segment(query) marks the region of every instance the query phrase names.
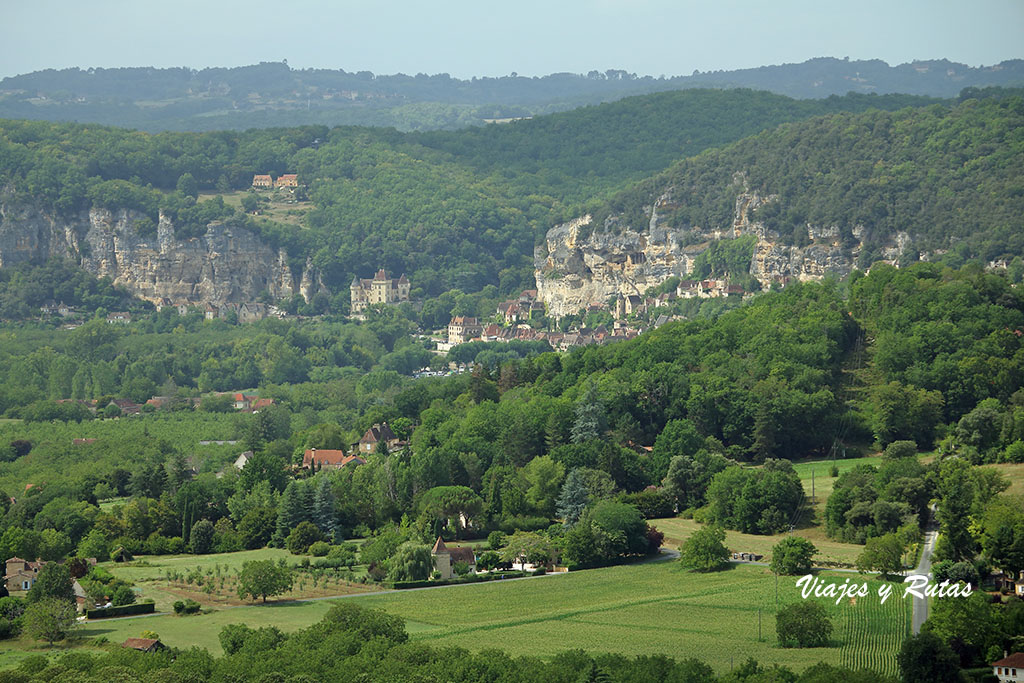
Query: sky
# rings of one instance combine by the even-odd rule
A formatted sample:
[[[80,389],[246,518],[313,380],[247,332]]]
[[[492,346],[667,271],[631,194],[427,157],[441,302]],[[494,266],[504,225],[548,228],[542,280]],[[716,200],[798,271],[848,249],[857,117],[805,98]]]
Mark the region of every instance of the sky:
[[[162,0],[0,0],[0,78],[47,68],[143,66],[204,68],[286,60],[292,68],[330,68],[386,74],[447,73],[454,77],[525,75],[621,69],[641,75],[668,76],[798,62],[817,57],[883,60],[893,65],[912,61],[945,58],[977,67],[1024,56],[1024,0],[712,0],[518,0],[508,2],[449,0],[282,0],[268,1]]]

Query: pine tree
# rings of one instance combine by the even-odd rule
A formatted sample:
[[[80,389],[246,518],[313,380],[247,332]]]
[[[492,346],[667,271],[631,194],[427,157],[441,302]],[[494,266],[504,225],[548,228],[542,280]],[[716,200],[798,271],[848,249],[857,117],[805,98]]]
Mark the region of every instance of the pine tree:
[[[575,420],[572,427],[571,434],[573,443],[581,443],[595,439],[601,436],[606,428],[606,416],[604,407],[599,398],[596,383],[592,381],[587,385],[584,393],[577,402],[575,410]]]
[[[570,471],[563,484],[557,503],[557,516],[563,520],[563,524],[566,528],[570,528],[576,524],[589,502],[589,496],[584,479],[578,467]]]

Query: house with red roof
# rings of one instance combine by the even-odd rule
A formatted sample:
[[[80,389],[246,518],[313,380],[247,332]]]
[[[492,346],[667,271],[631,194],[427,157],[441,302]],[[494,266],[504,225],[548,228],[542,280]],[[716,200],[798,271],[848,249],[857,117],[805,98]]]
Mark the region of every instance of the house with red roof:
[[[341,469],[350,464],[354,466],[366,464],[366,460],[357,455],[347,455],[343,450],[325,449],[318,449],[314,448],[305,450],[303,459],[302,468],[317,471],[324,469]]]
[[[1016,683],[1024,681],[1024,652],[1016,652],[997,661],[991,664],[994,669],[993,673],[1001,683]]]

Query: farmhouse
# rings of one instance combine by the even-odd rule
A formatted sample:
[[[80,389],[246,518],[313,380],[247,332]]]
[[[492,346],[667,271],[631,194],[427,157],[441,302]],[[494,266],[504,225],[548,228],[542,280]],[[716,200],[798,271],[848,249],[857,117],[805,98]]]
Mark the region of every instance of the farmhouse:
[[[1024,653],[1018,652],[992,663],[994,674],[1001,683],[1017,682],[1024,681]]]
[[[282,174],[274,183],[274,188],[293,188],[298,186],[297,174]]]
[[[269,174],[258,174],[253,176],[252,187],[257,188],[268,189],[273,188],[274,182]]]
[[[439,535],[431,551],[434,561],[435,570],[440,573],[440,579],[449,579],[455,576],[454,567],[457,562],[465,562],[471,572],[476,572],[475,557],[473,550],[467,547],[447,547]]]
[[[346,455],[343,450],[325,449],[318,449],[314,448],[305,450],[303,459],[302,468],[311,470],[332,469],[341,469],[350,464],[356,466],[366,464],[366,461],[358,455]]]

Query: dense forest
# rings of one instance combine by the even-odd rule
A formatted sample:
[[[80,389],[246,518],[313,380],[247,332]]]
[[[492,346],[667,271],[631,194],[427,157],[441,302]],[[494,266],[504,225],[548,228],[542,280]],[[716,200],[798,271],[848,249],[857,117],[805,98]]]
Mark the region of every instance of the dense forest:
[[[805,247],[810,241],[808,226],[838,229],[840,242],[850,248],[863,240],[858,263],[865,268],[879,258],[879,248],[904,231],[911,239],[900,259],[905,266],[926,252],[955,266],[970,258],[1011,260],[1022,255],[1024,235],[1019,229],[1019,217],[1024,209],[1020,161],[1024,156],[1024,101],[1017,90],[992,97],[969,97],[953,107],[935,106],[891,112],[842,113],[778,127],[727,147],[709,150],[592,207],[597,231],[648,225],[652,201],[668,192],[670,205],[658,211],[660,223],[682,229],[714,230],[733,225],[736,195],[747,190],[769,200],[752,214],[785,243]]]
[[[1013,60],[989,67],[973,67],[944,60],[920,61],[891,67],[883,61],[818,58],[803,63],[655,78],[613,69],[582,74],[559,73],[538,77],[513,75],[462,80],[443,74],[390,75],[322,69],[291,69],[287,63],[264,63],[242,67],[201,69],[136,67],[47,70],[5,78],[0,83],[0,117],[89,122],[148,130],[213,130],[306,125],[366,125],[411,130],[454,129],[504,119],[551,113],[640,94],[695,88],[753,88],[798,98],[819,98],[850,93],[900,93],[949,98],[965,87],[1014,86],[1024,85],[1024,62]]]
[[[318,127],[196,134],[164,133],[154,135],[83,125],[8,121],[0,127],[0,167],[8,202],[29,201],[59,216],[74,214],[91,205],[135,209],[139,234],[152,235],[159,210],[174,220],[179,238],[201,235],[209,221],[222,220],[257,231],[270,245],[286,247],[296,265],[311,254],[328,288],[344,302],[352,275],[367,276],[380,267],[408,274],[418,296],[477,292],[492,284],[503,296],[532,286],[533,246],[551,225],[582,212],[587,204],[600,216],[616,210],[633,217],[666,184],[677,186],[678,207],[665,218],[681,225],[730,225],[738,187],[735,172],[743,171],[751,188],[781,196],[760,215],[787,240],[800,243],[803,223],[837,224],[848,241],[853,225],[866,224],[869,233],[862,259],[869,266],[875,246],[890,238],[897,226],[921,237],[922,247],[949,248],[967,258],[1020,251],[1011,223],[1021,196],[1017,191],[1020,101],[1013,92],[997,92],[950,107],[907,96],[854,96],[806,102],[750,91],[689,91],[653,95],[499,127],[449,133],[403,134],[387,130]],[[297,172],[310,199],[302,227],[253,216],[215,198],[197,201],[200,192],[230,193],[248,187],[254,172]],[[593,203],[679,158],[702,155],[613,198],[605,206]],[[819,173],[804,184],[804,173],[787,159],[794,146]],[[948,185],[990,188],[985,192],[942,192]],[[764,131],[729,148],[706,150]]]

